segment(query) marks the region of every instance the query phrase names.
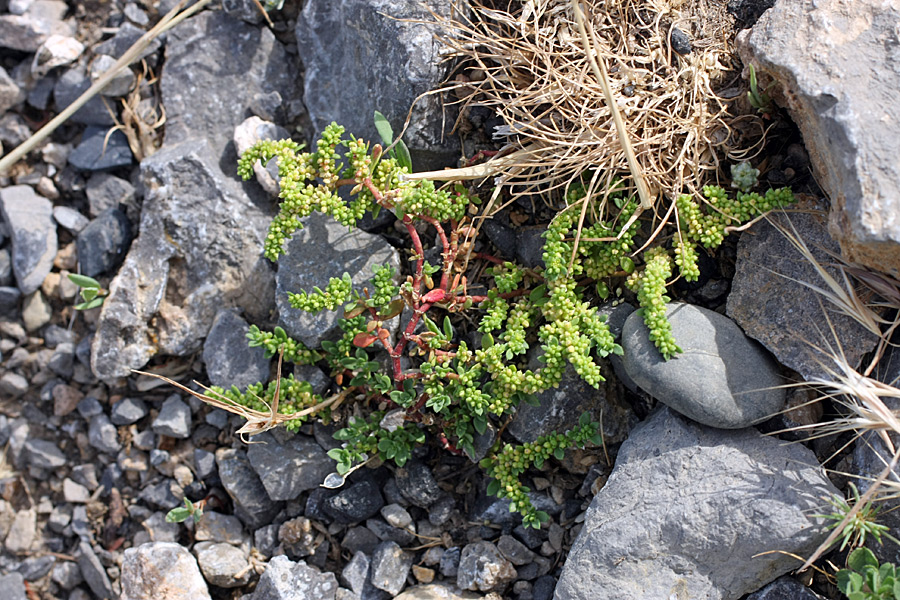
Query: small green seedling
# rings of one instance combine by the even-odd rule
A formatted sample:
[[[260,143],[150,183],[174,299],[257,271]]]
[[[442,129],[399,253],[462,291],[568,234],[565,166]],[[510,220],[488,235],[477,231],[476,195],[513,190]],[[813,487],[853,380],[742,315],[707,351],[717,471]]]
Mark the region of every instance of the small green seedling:
[[[176,507],[168,512],[165,519],[169,523],[180,523],[185,521],[191,517],[196,524],[202,518],[203,512],[204,501],[202,500],[196,503],[192,503],[188,498],[184,498],[184,507]]]
[[[84,302],[75,305],[75,310],[88,310],[101,306],[108,294],[108,291],[103,289],[100,283],[93,278],[78,274],[69,274],[68,277],[71,281],[81,288],[80,294]]]
[[[751,105],[764,115],[769,115],[775,111],[770,97],[765,91],[760,91],[754,66],[750,63],[749,67],[750,85],[750,89],[747,94]]]
[[[861,497],[858,489],[853,483],[849,483],[852,493],[852,503],[837,495],[827,501],[836,509],[828,515],[815,515],[815,516],[835,521],[829,528],[833,529],[842,526],[842,534],[843,540],[839,550],[843,550],[849,546],[854,547],[863,546],[868,536],[874,538],[880,545],[884,536],[900,545],[900,540],[887,533],[890,527],[876,522],[880,509],[870,500],[860,507],[852,517],[845,522],[846,517],[854,506],[860,502]]]
[[[900,600],[900,581],[896,572],[896,567],[890,563],[880,564],[872,551],[862,546],[850,553],[847,562],[848,568],[840,570],[837,574],[837,585],[840,591],[850,600]]]

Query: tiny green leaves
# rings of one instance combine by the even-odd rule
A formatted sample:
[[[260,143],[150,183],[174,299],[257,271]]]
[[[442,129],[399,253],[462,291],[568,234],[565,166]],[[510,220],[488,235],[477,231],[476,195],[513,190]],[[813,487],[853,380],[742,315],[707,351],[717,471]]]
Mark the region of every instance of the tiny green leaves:
[[[394,143],[393,130],[387,118],[378,111],[374,111],[374,123],[377,131],[385,146],[390,146]],[[395,146],[391,149],[390,156],[397,160],[399,166],[407,168],[408,172],[412,172],[412,163],[410,154],[408,148],[402,140],[398,140]]]
[[[101,285],[96,279],[86,276],[78,274],[69,274],[67,278],[81,288],[80,294],[84,302],[74,305],[75,310],[88,310],[98,307],[102,305],[108,293],[103,289]]]
[[[202,517],[203,512],[202,507],[203,502],[193,503],[187,498],[184,498],[184,507],[177,507],[169,511],[164,520],[169,523],[180,523],[185,521],[191,517],[196,524]]]

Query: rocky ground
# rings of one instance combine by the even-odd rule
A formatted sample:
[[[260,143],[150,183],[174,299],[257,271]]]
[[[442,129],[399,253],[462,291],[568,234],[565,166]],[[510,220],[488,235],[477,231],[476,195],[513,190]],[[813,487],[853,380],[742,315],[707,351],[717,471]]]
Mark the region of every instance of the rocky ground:
[[[371,277],[371,264],[403,264],[404,240],[385,213],[351,233],[328,219],[311,218],[276,268],[259,255],[278,185],[260,167],[259,182],[241,183],[235,175],[237,153],[259,138],[308,137],[334,118],[362,136],[376,137],[368,116],[377,108],[399,124],[414,97],[441,81],[440,53],[426,28],[381,17],[424,17],[423,9],[399,1],[287,2],[268,27],[252,1],[223,0],[184,22],[148,47],[142,63],[125,73],[0,181],[0,447],[0,587],[4,599],[173,598],[315,599],[550,598],[839,598],[824,576],[787,576],[828,534],[817,514],[848,480],[820,468],[868,476],[880,470],[875,444],[847,445],[851,439],[828,437],[787,445],[767,433],[828,418],[832,406],[802,407],[761,423],[780,408],[804,405],[807,395],[770,387],[823,374],[805,339],[821,339],[822,307],[802,281],[815,281],[815,272],[770,224],[762,223],[723,247],[696,286],[678,288],[670,317],[684,356],[665,364],[647,347],[647,333],[629,302],[603,306],[626,354],[606,367],[607,382],[597,391],[568,372],[560,389],[544,394],[540,408],[524,404],[506,432],[520,443],[574,425],[585,410],[603,421],[605,446],[574,452],[527,475],[534,503],[552,517],[541,530],[525,529],[506,503],[486,494],[487,480],[475,463],[426,444],[403,468],[375,463],[355,472],[339,490],[320,486],[336,465],[328,456],[337,424],[306,424],[297,435],[274,429],[246,444],[234,434],[243,420],[129,370],[146,366],[177,380],[243,386],[268,377],[274,365],[244,342],[248,325],[278,325],[313,347],[336,327],[333,319],[295,316],[284,304],[284,291],[308,288],[349,270],[359,285]],[[175,2],[4,0],[0,2],[0,144],[8,152],[79,95]],[[769,143],[764,175],[772,185],[792,184],[806,210],[829,208],[815,184],[821,148],[808,152],[784,111]],[[485,225],[490,250],[526,265],[538,265],[547,209],[521,201]],[[450,164],[462,151],[458,141],[439,145],[440,103],[419,103],[406,137],[421,168]],[[846,316],[829,315],[849,363],[856,363],[874,348],[877,339]],[[791,214],[791,222],[822,260],[842,249],[829,235],[825,215]],[[799,112],[814,83],[793,80],[800,101],[785,102],[808,145],[818,129],[854,125]],[[97,278],[111,291],[102,309],[75,312],[78,289],[66,276],[76,271]],[[744,48],[759,60],[795,26],[763,17]],[[489,145],[493,116],[473,110],[465,154]],[[186,499],[206,502],[200,522],[167,523],[164,515]],[[773,2],[732,2],[734,15],[747,27]],[[297,373],[322,391],[331,384],[320,368],[304,367]],[[890,10],[865,1],[874,28],[882,27]],[[882,380],[896,380],[897,365],[885,359]],[[808,73],[809,68],[783,61],[787,73]],[[888,544],[880,555],[895,561],[899,547]],[[863,111],[848,93],[848,114]],[[868,136],[851,137],[847,145],[869,143]],[[351,81],[367,93],[347,93]],[[866,258],[864,238],[853,247]]]

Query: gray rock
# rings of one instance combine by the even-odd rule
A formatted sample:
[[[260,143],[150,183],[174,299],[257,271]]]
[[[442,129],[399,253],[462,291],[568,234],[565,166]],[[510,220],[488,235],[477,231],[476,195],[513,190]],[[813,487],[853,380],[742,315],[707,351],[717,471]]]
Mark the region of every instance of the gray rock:
[[[785,400],[785,389],[777,387],[784,383],[779,376],[777,365],[767,353],[754,342],[748,339],[730,319],[712,311],[686,304],[671,304],[666,307],[675,340],[684,351],[668,361],[664,360],[649,338],[649,331],[638,313],[629,316],[623,329],[622,344],[624,350],[623,363],[628,374],[644,391],[683,414],[701,423],[720,428],[735,429],[758,423],[770,417],[781,409]]]
[[[877,0],[854,1],[851,11],[843,0],[829,0],[812,5],[807,4],[796,10],[784,3],[777,3],[761,17],[741,46],[744,65],[753,63],[759,71],[772,75],[780,83],[771,93],[780,105],[785,106],[798,126],[811,157],[815,178],[832,202],[829,230],[839,241],[844,255],[852,260],[897,277],[900,273],[900,220],[892,217],[900,211],[900,200],[896,193],[896,183],[900,177],[900,166],[894,158],[900,151],[900,129],[889,107],[896,89],[900,88],[900,75],[894,54],[885,51],[884,40],[896,38],[897,6]]]
[[[103,408],[98,399],[92,396],[87,396],[78,402],[77,407],[79,413],[84,419],[89,420],[93,417],[102,413],[103,413]]]
[[[361,551],[370,556],[380,542],[379,538],[367,527],[357,526],[348,529],[341,544],[342,548],[353,554]]]
[[[247,453],[250,462],[260,478],[271,500],[294,500],[304,491],[315,489],[321,485],[327,475],[333,472],[336,464],[313,439],[302,435],[295,435],[282,444],[270,431],[256,436],[255,441],[261,442],[249,446]]]
[[[66,477],[63,481],[63,493],[65,501],[69,503],[77,503],[84,504],[88,502],[90,498],[90,492],[86,487]]]
[[[131,91],[135,84],[136,78],[134,72],[129,69],[125,69],[118,72],[100,92],[101,95],[114,98],[126,95]],[[109,55],[101,54],[96,56],[91,64],[90,76],[91,80],[95,83],[105,75],[107,71],[111,70],[116,63],[116,59]]]
[[[91,175],[87,182],[85,190],[89,205],[89,213],[92,217],[96,217],[108,210],[114,208],[125,208],[126,212],[130,217],[139,210],[136,199],[135,190],[130,182],[105,172],[99,172]]]
[[[531,268],[543,267],[543,252],[544,240],[543,235],[546,231],[546,227],[538,228],[520,228],[516,229],[516,236],[517,240],[516,251],[516,256],[517,262],[523,266]]]
[[[811,591],[810,589],[789,576],[783,576],[771,583],[761,590],[747,596],[747,600],[821,600],[821,596]]]
[[[8,531],[5,542],[5,547],[8,552],[12,554],[22,554],[29,552],[35,540],[36,532],[36,522],[37,516],[34,508],[16,511]]]
[[[248,582],[251,572],[247,558],[241,549],[226,543],[200,542],[195,545],[194,549],[200,569],[206,581],[215,586],[226,588],[240,587]]]
[[[440,498],[443,492],[439,487],[430,468],[426,465],[416,460],[410,460],[404,466],[395,469],[395,481],[402,496],[411,503],[422,508],[428,508]]]
[[[234,19],[223,13],[207,11],[188,19],[171,30],[166,43],[166,68],[161,81],[161,88],[166,106],[166,146],[196,137],[208,139],[216,160],[225,152],[235,127],[242,122],[253,99],[260,94],[277,91],[285,98],[297,97],[298,69],[293,59],[268,29],[256,27]],[[233,164],[233,150],[228,150],[229,169]],[[201,89],[204,102],[196,101]]]
[[[254,115],[242,122],[235,130],[233,139],[237,153],[241,155],[258,141],[267,140],[278,140],[291,137],[289,132],[273,123],[264,120]],[[254,165],[253,169],[256,181],[271,196],[277,196],[280,190],[277,175],[277,161],[272,160],[268,165],[262,165],[258,160]]]
[[[101,413],[94,416],[90,419],[88,435],[90,445],[102,452],[110,454],[116,454],[120,450],[121,446],[118,440],[117,430],[106,415]]]
[[[89,88],[91,84],[82,67],[73,67],[61,75],[54,86],[53,93],[56,108],[61,111],[73,103],[83,93]],[[112,126],[115,122],[113,117],[109,112],[100,96],[95,96],[69,118],[72,122],[91,125]]]
[[[64,1],[58,0],[35,0],[28,7],[23,14],[14,14],[0,15],[0,47],[27,52],[35,52],[51,34],[70,35],[74,34],[74,27],[72,23],[63,20],[68,8]]]
[[[25,93],[8,74],[4,68],[0,67],[0,114],[4,113],[11,108],[25,99]]]
[[[55,221],[68,230],[73,233],[79,233],[90,221],[86,217],[76,210],[66,206],[57,206],[53,208],[52,213]]]
[[[110,208],[99,215],[86,226],[79,234],[76,242],[77,254],[82,274],[93,277],[112,271],[122,263],[133,238],[131,223],[124,212],[117,208]]]
[[[246,335],[249,330],[248,323],[233,310],[223,310],[217,314],[204,343],[203,358],[210,383],[228,390],[234,385],[243,390],[254,383],[267,381],[269,374],[270,360],[264,357],[264,351],[261,347],[249,348]]]
[[[26,591],[24,579],[21,573],[14,572],[3,575],[0,575],[0,589],[3,589],[5,594],[8,594],[9,600],[28,600],[28,596],[26,595]]]
[[[179,439],[185,439],[190,437],[192,419],[190,407],[177,394],[173,394],[165,400],[158,414],[151,427],[155,433]]]
[[[145,417],[148,413],[147,407],[143,400],[137,398],[127,397],[118,402],[112,407],[110,419],[114,425],[129,425],[136,422]]]
[[[381,237],[355,229],[350,231],[330,217],[319,213],[315,213],[302,220],[304,228],[296,233],[286,245],[286,253],[279,258],[276,279],[276,299],[279,315],[279,323],[290,335],[310,347],[318,347],[322,340],[340,336],[338,322],[342,315],[341,311],[323,311],[319,313],[311,313],[291,308],[287,292],[311,291],[316,286],[324,289],[330,278],[341,278],[345,271],[351,275],[355,289],[360,290],[366,286],[373,290],[373,265],[390,264],[398,273],[400,269],[400,260],[396,251]]]
[[[57,242],[56,227],[52,217],[52,205],[49,200],[37,195],[30,186],[16,185],[0,189],[0,211],[12,241],[12,263],[19,289],[25,295],[30,294],[38,289],[51,269],[57,250]]]
[[[455,586],[442,582],[415,586],[409,588],[399,595],[394,598],[394,600],[482,600],[486,596],[467,591],[461,591]]]
[[[371,518],[366,521],[366,527],[374,533],[382,541],[392,541],[404,546],[410,546],[414,544],[416,540],[416,536],[413,532],[416,528],[400,528],[389,525],[381,519],[377,518]]]
[[[58,344],[53,353],[47,366],[53,372],[63,378],[68,379],[72,377],[74,369],[75,351],[75,347],[72,342]]]
[[[365,552],[356,552],[351,559],[342,570],[340,579],[342,583],[351,589],[357,596],[361,598],[371,585],[368,577],[371,561]]]
[[[196,140],[181,145],[166,147],[141,162],[142,176],[147,194],[144,200],[139,237],[134,242],[118,275],[110,285],[110,294],[104,304],[92,346],[92,370],[101,379],[129,376],[130,369],[141,367],[155,354],[184,355],[198,351],[217,311],[229,305],[258,260],[267,224],[266,216],[244,193],[233,179],[223,175],[208,143]]]
[[[65,590],[70,590],[84,581],[80,569],[76,563],[65,561],[61,561],[54,565],[51,574],[51,580]],[[0,586],[4,585],[0,582]],[[6,589],[5,585],[2,589]]]
[[[302,561],[296,563],[291,561],[284,555],[274,557],[270,560],[265,572],[260,576],[259,583],[249,600],[287,600],[308,599],[334,600],[338,585],[336,578],[332,573],[321,573]]]
[[[551,600],[557,585],[557,581],[553,576],[545,575],[540,577],[534,582],[533,589],[533,596],[534,600]]]
[[[252,531],[269,523],[282,507],[282,502],[274,502],[269,498],[265,488],[251,465],[244,452],[220,447],[216,452],[216,459],[220,478],[223,486],[235,504],[235,513]]]
[[[521,402],[507,430],[522,443],[532,442],[539,437],[555,432],[563,433],[578,426],[579,419],[583,413],[588,413],[593,421],[602,421],[604,442],[608,444],[618,443],[624,440],[630,430],[637,422],[637,418],[630,406],[621,396],[612,373],[604,364],[602,368],[606,382],[601,382],[599,389],[588,384],[577,374],[571,365],[567,365],[559,387],[547,390],[536,395],[538,405]]]
[[[49,303],[40,290],[38,290],[25,297],[22,308],[22,320],[27,331],[32,332],[36,331],[48,323],[49,323],[52,317],[52,308]]]
[[[152,508],[159,510],[167,510],[183,504],[183,490],[174,479],[165,478],[150,484],[145,484],[138,497],[142,501]]]
[[[8,249],[4,248],[0,250],[0,283],[4,288],[9,286],[14,283],[14,278],[12,268],[12,261],[10,253]]]
[[[157,600],[161,598],[190,598],[194,600],[210,600],[208,589],[194,558],[184,547],[174,543],[154,542],[125,550],[121,570],[122,600]]]
[[[68,158],[69,163],[77,169],[85,171],[98,171],[117,167],[130,166],[134,158],[126,136],[122,131],[118,130],[107,136],[109,128],[90,125],[84,131],[81,141],[72,151]]]
[[[21,375],[12,372],[8,372],[0,376],[0,393],[9,398],[18,398],[25,394],[29,388],[29,384],[27,379]]]
[[[497,542],[497,548],[513,565],[520,566],[532,563],[536,555],[530,549],[517,539],[509,535],[502,535]]]
[[[465,546],[462,551],[458,568],[456,583],[461,589],[484,592],[501,589],[517,578],[517,572],[512,563],[504,557],[495,545],[486,541],[479,541]]]
[[[278,544],[278,534],[279,526],[275,524],[271,524],[258,529],[253,534],[253,545],[258,552],[267,559],[272,557],[276,552]]]
[[[761,15],[775,4],[775,0],[729,0],[727,7],[728,12],[730,13],[744,25],[748,27],[754,25]]]
[[[124,6],[123,13],[127,19],[141,26],[145,26],[149,24],[149,18],[145,12],[136,4],[131,1]]]
[[[238,546],[243,542],[244,536],[242,524],[239,519],[231,515],[226,515],[212,511],[204,511],[202,517],[195,527],[195,539],[198,541],[208,541],[226,543]]]
[[[110,599],[114,598],[114,594],[109,577],[106,571],[89,543],[85,541],[80,541],[76,558],[84,579],[87,583],[95,597],[102,599]]]
[[[826,367],[833,368],[831,360],[811,346],[842,348],[848,364],[855,365],[877,344],[877,338],[849,316],[841,314],[818,294],[800,282],[822,287],[827,287],[815,270],[777,229],[765,221],[757,224],[739,240],[735,275],[727,303],[727,314],[739,324],[744,331],[769,349],[781,363],[795,370],[808,380],[815,377],[827,377]],[[789,215],[771,215],[771,219],[789,232],[792,226],[814,256],[830,275],[840,281],[841,277],[835,269],[828,266],[834,260],[827,252],[838,252],[838,247],[828,234],[822,217],[801,212],[793,212]],[[826,315],[831,323],[830,329],[825,321]]]
[[[50,441],[33,438],[29,438],[25,443],[24,448],[27,465],[41,469],[52,470],[57,469],[65,465],[67,461],[65,456],[59,449],[57,445]]]
[[[390,526],[400,528],[408,528],[412,523],[412,518],[408,511],[398,504],[390,504],[383,507],[380,511],[381,515]]]
[[[324,504],[324,511],[339,523],[357,523],[375,515],[384,504],[383,498],[376,484],[371,479],[366,479],[345,487],[337,494],[326,500]]]
[[[46,556],[30,557],[24,560],[16,570],[21,573],[25,580],[31,582],[37,581],[47,575],[53,567],[56,561],[55,557],[51,555],[44,555]]]
[[[379,544],[372,555],[370,569],[370,579],[373,586],[395,596],[405,587],[406,580],[413,562],[413,555],[403,550],[397,543],[389,541]]]
[[[18,113],[8,112],[0,117],[0,141],[8,148],[13,148],[24,142],[32,133],[28,124]],[[34,172],[19,179],[20,184],[36,185],[40,181],[40,177],[39,173]]]
[[[142,29],[126,22],[121,25],[113,37],[95,46],[93,50],[95,54],[99,54],[108,55],[118,59],[146,32]],[[143,58],[151,55],[157,52],[161,44],[161,40],[157,37],[152,40],[147,47],[139,54],[139,58]],[[167,12],[160,8],[160,14]]]
[[[388,3],[384,0],[316,0],[306,3],[297,21],[295,33],[300,57],[305,62],[304,101],[314,128],[319,133],[332,120],[344,125],[350,133],[368,140],[380,141],[373,124],[374,111],[378,110],[386,116],[398,135],[416,96],[437,87],[446,74],[440,55],[441,45],[435,40],[436,26],[427,24],[432,20],[429,9],[443,16],[451,15],[451,4],[434,0],[425,4],[409,1]],[[457,143],[449,137],[443,137],[441,104],[438,96],[428,96],[413,105],[409,128],[403,138],[413,154],[413,163],[420,169],[440,168],[455,160],[459,152]],[[336,82],[351,82],[355,88],[367,93],[347,93],[347,86]],[[372,65],[384,65],[385,71]],[[389,79],[393,85],[383,85]]]
[[[177,523],[172,523],[165,521],[166,513],[161,511],[153,513],[141,523],[152,542],[178,542],[180,535],[182,526]]]
[[[806,557],[828,536],[822,520],[809,516],[822,510],[823,500],[837,491],[825,476],[812,452],[799,444],[786,445],[751,428],[725,431],[696,424],[664,406],[635,428],[619,450],[615,469],[587,511],[583,529],[570,551],[556,590],[557,597],[574,599],[603,597],[609,600],[663,598],[687,589],[692,597],[734,600],[798,566],[795,559],[780,553],[761,554],[773,548]]]
[[[458,570],[461,557],[461,547],[455,546],[447,549],[440,557],[439,568],[442,575],[449,579],[455,579],[458,575]]]

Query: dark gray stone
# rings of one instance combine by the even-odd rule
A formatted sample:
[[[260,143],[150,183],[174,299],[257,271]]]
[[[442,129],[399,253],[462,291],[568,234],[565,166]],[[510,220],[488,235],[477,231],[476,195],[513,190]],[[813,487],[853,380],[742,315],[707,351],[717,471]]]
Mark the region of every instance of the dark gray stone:
[[[801,374],[804,378],[829,377],[825,367],[832,368],[831,360],[814,348],[841,347],[848,364],[857,365],[864,355],[874,348],[878,338],[849,316],[840,313],[822,297],[801,282],[821,287],[827,287],[814,268],[778,230],[766,221],[757,224],[741,238],[738,244],[736,271],[727,303],[727,313],[748,335],[763,344],[783,364]],[[835,261],[828,253],[839,252],[838,245],[829,237],[823,216],[801,212],[771,215],[770,219],[789,232],[792,226],[815,258],[831,276],[841,281],[840,273],[829,265]],[[830,328],[825,322],[826,316],[831,324]]]
[[[155,354],[183,355],[196,352],[219,310],[232,304],[231,300],[257,263],[268,222],[263,210],[246,196],[236,181],[223,174],[207,142],[195,140],[178,146],[168,146],[141,162],[142,176],[147,193],[144,200],[140,232],[110,288],[92,345],[92,370],[101,379],[130,376],[130,369],[141,367]],[[155,320],[156,343],[152,343],[150,320]]]
[[[211,452],[209,452],[200,448],[194,448],[194,470],[197,476],[200,480],[204,480],[215,474],[216,468],[215,455]]]
[[[41,469],[53,470],[61,467],[66,464],[66,457],[52,441],[31,438],[25,441],[24,449],[27,465]]]
[[[621,396],[612,373],[605,365],[600,366],[607,382],[601,382],[599,388],[592,387],[579,376],[571,365],[567,365],[559,386],[535,395],[538,405],[521,402],[507,430],[522,443],[534,442],[538,437],[554,432],[563,433],[576,427],[582,414],[588,413],[592,420],[598,422],[602,420],[604,441],[608,444],[618,443],[624,440],[630,430],[637,422],[637,418],[630,406]]]
[[[619,450],[615,469],[586,512],[584,525],[567,558],[556,592],[557,597],[573,599],[603,597],[610,600],[664,598],[678,592],[715,600],[734,600],[798,566],[796,560],[786,554],[766,552],[774,547],[790,554],[808,556],[828,535],[824,520],[810,516],[822,511],[823,499],[836,492],[810,450],[798,444],[786,444],[750,428],[729,431],[698,425],[664,406],[635,428]]]
[[[135,86],[136,78],[134,72],[129,69],[125,69],[118,72],[104,87],[100,92],[101,95],[110,98],[115,98],[124,96],[130,92]],[[96,82],[104,76],[108,71],[112,70],[117,60],[109,55],[95,53],[90,69],[90,76],[92,81]]]
[[[329,457],[314,439],[301,435],[296,435],[281,444],[269,431],[254,437],[255,443],[250,445],[247,452],[248,459],[259,476],[271,500],[294,500],[304,491],[315,489],[321,485],[327,475],[335,471],[335,461]]]
[[[139,209],[134,188],[130,182],[105,172],[99,172],[91,175],[87,182],[85,190],[88,199],[90,216],[96,217],[110,209],[117,208],[124,209],[130,218],[137,215]]]
[[[669,40],[673,51],[681,55],[688,55],[692,50],[691,40],[689,35],[677,27],[671,27]]]
[[[357,523],[375,515],[384,504],[383,498],[376,484],[371,479],[366,479],[345,487],[336,495],[326,500],[323,507],[327,514],[340,523]]]
[[[181,439],[185,439],[190,437],[191,431],[192,417],[190,407],[177,394],[173,394],[166,399],[152,425],[152,430],[158,434]]]
[[[78,236],[76,244],[77,254],[82,274],[93,277],[112,271],[121,264],[124,259],[133,238],[131,223],[124,212],[117,208],[111,208],[101,213],[84,228]]]
[[[94,551],[89,543],[81,541],[78,547],[76,558],[83,577],[93,593],[95,597],[106,600],[114,598],[114,593],[107,573]]]
[[[0,115],[6,112],[11,108],[25,99],[25,93],[16,83],[2,67],[0,67]]]
[[[892,217],[900,211],[896,183],[900,178],[900,166],[894,158],[900,153],[900,130],[889,104],[900,86],[896,40],[900,6],[878,0],[856,0],[849,8],[845,0],[830,0],[796,6],[789,3],[777,3],[762,15],[747,37],[739,36],[738,47],[744,64],[755,64],[764,90],[773,77],[777,83],[769,92],[779,105],[785,106],[799,128],[811,159],[815,179],[831,201],[829,231],[840,243],[843,257],[879,271],[900,277],[900,220]]]
[[[263,20],[263,16],[255,3],[251,0],[223,0],[222,3],[223,10],[231,17],[244,21],[251,24],[258,24]]]
[[[36,194],[29,185],[15,185],[0,189],[0,212],[12,241],[12,265],[18,286],[23,295],[28,295],[37,290],[51,269],[57,250],[56,226],[52,217],[52,205],[50,201]]]
[[[533,600],[551,600],[557,585],[557,581],[553,576],[545,575],[538,578],[534,583],[532,590]]]
[[[486,592],[494,590],[502,590],[506,585],[517,578],[517,572],[512,563],[504,557],[495,545],[485,540],[465,545],[461,554],[456,581],[458,586],[464,590],[468,590]]]
[[[535,554],[526,546],[520,541],[509,535],[502,535],[497,542],[497,548],[513,565],[520,566],[532,563],[535,558]]]
[[[74,344],[70,343],[64,343],[57,346],[47,364],[48,368],[56,374],[66,379],[70,379],[73,375],[75,354],[74,348]]]
[[[207,585],[201,574],[196,561],[186,548],[174,543],[164,542],[152,542],[125,550],[121,570],[121,584],[122,592],[120,600],[152,600],[166,598],[189,598],[193,600],[210,600]]]
[[[82,67],[73,67],[61,75],[55,85],[53,92],[56,108],[60,111],[72,104],[75,100],[91,86],[91,81],[86,75]],[[100,96],[95,96],[69,118],[72,122],[91,125],[110,126],[114,125],[115,121]]]
[[[91,417],[89,424],[88,436],[90,445],[102,452],[110,454],[116,454],[121,449],[116,428],[105,414],[101,413]]]
[[[116,130],[110,136],[107,128],[90,125],[86,128],[82,136],[82,140],[72,151],[68,158],[69,164],[78,169],[85,171],[98,171],[117,167],[130,166],[134,158],[125,135],[122,131]]]
[[[240,21],[220,12],[205,11],[183,22],[169,32],[166,47],[166,67],[160,84],[166,107],[166,146],[199,137],[208,140],[216,161],[225,153],[235,127],[246,118],[249,106],[258,95],[275,91],[285,98],[297,97],[298,69],[294,58],[288,55],[270,31]],[[227,150],[228,169],[233,169],[234,150]],[[201,89],[203,102],[196,101]]]
[[[370,579],[373,586],[395,596],[405,587],[407,576],[413,563],[413,554],[404,551],[396,542],[388,541],[378,545],[372,555],[370,569]]]
[[[22,573],[14,572],[3,575],[0,575],[0,589],[3,589],[5,594],[8,594],[9,600],[29,600],[26,594],[25,582]]]
[[[783,576],[776,580],[759,591],[749,595],[746,600],[821,600],[821,596],[811,591],[810,589],[789,576]]]
[[[84,581],[80,569],[76,563],[65,561],[61,561],[52,568],[51,580],[56,583],[64,590],[70,590]],[[0,586],[4,585],[0,582]],[[6,589],[4,586],[2,589]]]
[[[449,579],[455,579],[458,575],[458,571],[461,555],[461,547],[455,546],[448,549],[441,555],[439,566],[440,571],[443,576]]]
[[[395,479],[401,495],[412,504],[426,509],[433,504],[442,496],[443,492],[439,487],[435,478],[428,466],[416,460],[410,460],[402,467],[397,468],[395,472]]]
[[[436,29],[428,9],[447,17],[454,8],[448,2],[432,1],[424,4],[411,0],[390,3],[383,0],[314,0],[306,3],[297,21],[295,33],[300,57],[305,62],[304,99],[315,132],[320,132],[332,120],[344,125],[350,133],[368,140],[380,141],[373,123],[374,110],[378,110],[386,116],[398,135],[416,96],[435,89],[445,76],[446,69],[440,56],[441,48],[435,37]],[[409,129],[405,133],[404,140],[411,150],[414,165],[425,170],[446,166],[456,160],[459,150],[454,136],[442,136],[443,115],[440,99],[433,95],[422,99],[413,106]]]
[[[392,541],[404,546],[409,546],[414,544],[416,537],[413,532],[407,529],[393,526],[378,518],[371,518],[366,521],[366,527],[371,531],[382,541]]]
[[[140,37],[146,33],[143,29],[126,22],[121,24],[113,37],[95,46],[93,50],[95,54],[109,55],[115,58],[120,58]],[[140,53],[139,58],[144,58],[156,52],[162,43],[158,37],[153,39],[147,47]]]
[[[139,398],[134,398],[128,397],[118,402],[112,407],[110,420],[115,425],[129,425],[138,421],[148,414],[148,410],[146,404]]]
[[[349,528],[343,538],[341,545],[344,549],[353,554],[359,552],[363,552],[368,555],[372,554],[377,546],[380,542],[379,538],[369,529],[361,526]]]
[[[36,0],[29,4],[24,14],[8,14],[0,15],[0,47],[27,52],[35,52],[51,34],[66,35],[72,35],[74,31],[74,24],[70,21],[63,20],[68,10],[66,3],[60,0]]]
[[[216,459],[220,478],[223,486],[235,504],[235,514],[252,530],[268,524],[272,519],[281,510],[283,503],[271,501],[266,490],[243,451],[222,448],[216,451]]]
[[[248,323],[233,310],[223,310],[216,315],[211,329],[204,343],[203,357],[210,383],[228,390],[234,385],[242,390],[255,383],[268,380],[270,361],[264,357],[264,351],[262,347],[249,348],[246,335],[249,330]]]
[[[18,288],[12,287],[0,287],[0,315],[11,316],[12,312],[17,309],[20,299],[22,295]]]
[[[317,286],[323,290],[331,278],[341,278],[344,272],[349,273],[357,291],[367,286],[372,290],[373,266],[389,264],[399,273],[401,262],[396,251],[380,236],[369,234],[358,229],[349,230],[330,217],[319,213],[314,213],[301,221],[304,228],[296,233],[286,245],[286,253],[279,258],[276,279],[276,299],[279,315],[279,323],[290,335],[310,347],[318,347],[322,340],[340,336],[338,322],[342,317],[342,311],[326,311],[311,313],[292,308],[289,302],[288,292],[310,291]]]
[[[673,335],[683,352],[666,362],[649,338],[649,331],[638,313],[630,314],[622,333],[623,363],[627,373],[644,391],[683,414],[701,423],[725,429],[738,429],[763,421],[780,411],[785,401],[785,393],[776,363],[767,352],[745,336],[739,327],[730,319],[712,311],[686,304],[668,304],[667,311]]]
[[[527,227],[516,229],[516,261],[523,266],[530,268],[543,267],[543,252],[544,240],[543,235],[546,231],[546,227],[534,228]]]
[[[334,600],[339,585],[333,573],[321,573],[302,561],[296,563],[291,561],[284,555],[274,557],[270,560],[265,572],[260,576],[259,583],[249,600],[294,600],[302,598],[329,600]]]
[[[366,587],[369,582],[368,577],[369,569],[371,561],[367,554],[363,552],[356,552],[341,572],[341,582],[352,590],[357,596],[362,597]]]
[[[776,0],[729,0],[727,6],[727,10],[746,27],[753,26],[766,10],[774,6]]]
[[[55,557],[50,555],[35,557],[30,557],[24,560],[15,571],[21,573],[25,580],[31,582],[40,579],[49,573],[56,561]]]
[[[79,413],[85,420],[89,420],[95,416],[103,413],[103,408],[98,399],[93,396],[87,396],[78,402],[77,409]]]
[[[167,510],[183,504],[183,498],[184,494],[183,490],[174,479],[163,478],[163,479],[144,486],[138,497],[152,508],[159,510]]]

